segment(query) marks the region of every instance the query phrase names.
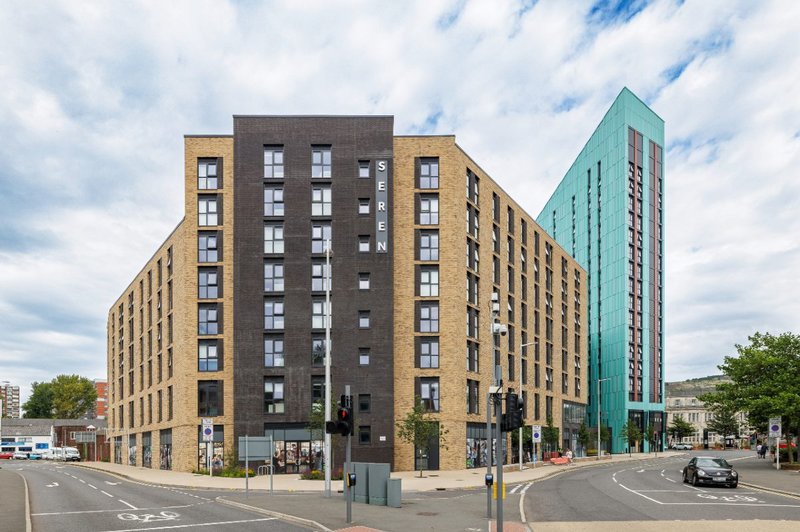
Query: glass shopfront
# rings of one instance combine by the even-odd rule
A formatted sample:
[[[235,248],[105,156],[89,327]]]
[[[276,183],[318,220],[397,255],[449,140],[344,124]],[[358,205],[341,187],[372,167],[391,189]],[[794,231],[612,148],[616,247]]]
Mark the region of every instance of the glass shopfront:
[[[488,459],[486,431],[486,425],[479,423],[467,423],[466,458],[466,468],[475,468],[486,467]],[[492,450],[492,465],[496,465],[496,440],[493,436],[491,440]],[[492,424],[492,433],[497,429]]]
[[[213,443],[212,464],[215,472],[224,468],[224,425],[214,425],[213,442],[210,442],[203,441],[202,430],[202,425],[198,425],[198,456],[197,469],[208,470],[208,460],[207,453]]]
[[[165,470],[172,470],[172,429],[160,430],[160,443],[159,447],[160,461],[160,469]]]
[[[128,442],[128,464],[134,466],[136,465],[136,454],[137,450],[136,439],[136,435],[129,435]]]
[[[146,432],[142,434],[142,467],[151,468],[152,466],[152,439],[151,432]]]
[[[306,424],[265,424],[265,437],[273,437],[274,451],[272,463],[275,467],[275,473],[304,473],[313,470],[322,470],[324,461],[323,442],[324,435],[320,433],[312,435]]]

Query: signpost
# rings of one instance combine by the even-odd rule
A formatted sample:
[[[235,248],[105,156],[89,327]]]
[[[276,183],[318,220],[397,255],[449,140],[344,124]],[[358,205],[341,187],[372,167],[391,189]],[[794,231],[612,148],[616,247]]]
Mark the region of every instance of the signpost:
[[[537,456],[537,444],[541,442],[541,425],[533,425],[532,430],[532,438],[534,450],[534,453],[533,457],[534,467],[536,466]]]
[[[210,476],[213,476],[213,458],[212,460],[214,430],[213,429],[213,418],[202,418],[202,433],[203,441],[206,442],[207,448],[207,462]]]
[[[782,430],[781,417],[775,417],[769,419],[769,438],[776,438],[776,469],[780,470],[780,442]]]

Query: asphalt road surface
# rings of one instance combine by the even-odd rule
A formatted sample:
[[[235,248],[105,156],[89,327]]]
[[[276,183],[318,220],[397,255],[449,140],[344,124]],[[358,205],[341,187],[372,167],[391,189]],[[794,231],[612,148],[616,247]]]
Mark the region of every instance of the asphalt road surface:
[[[235,531],[254,530],[276,532],[298,532],[307,529],[266,516],[223,505],[214,500],[222,493],[199,490],[188,490],[151,485],[125,480],[97,471],[66,464],[43,462],[15,462],[4,464],[4,468],[16,470],[26,478],[29,491],[33,532],[85,532],[143,530],[192,530]]]
[[[669,458],[653,459],[623,464],[611,464],[565,472],[557,476],[512,488],[512,493],[521,494],[525,520],[536,530],[559,529],[540,525],[544,523],[616,522],[613,528],[620,529],[626,528],[622,522],[673,521],[719,521],[723,522],[760,520],[783,521],[800,531],[800,499],[749,489],[742,485],[734,489],[721,486],[693,486],[682,482],[682,468],[693,455],[710,455],[707,451]],[[727,452],[723,456],[735,466],[737,459],[752,456],[747,452]]]

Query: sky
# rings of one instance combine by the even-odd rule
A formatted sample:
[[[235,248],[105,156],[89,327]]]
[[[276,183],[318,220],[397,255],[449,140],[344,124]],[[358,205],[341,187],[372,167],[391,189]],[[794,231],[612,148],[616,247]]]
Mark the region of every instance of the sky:
[[[665,120],[665,287],[666,379],[671,381],[719,373],[717,366],[754,332],[800,332],[800,178],[800,1],[673,0],[647,1],[424,0],[416,2],[97,1],[75,2],[10,0],[0,12],[0,217],[0,379],[19,385],[24,401],[33,381],[48,381],[62,372],[105,378],[107,310],[183,216],[183,134],[231,133],[233,114],[394,114],[396,134],[456,134],[458,144],[535,218],[623,86],[627,86]]]

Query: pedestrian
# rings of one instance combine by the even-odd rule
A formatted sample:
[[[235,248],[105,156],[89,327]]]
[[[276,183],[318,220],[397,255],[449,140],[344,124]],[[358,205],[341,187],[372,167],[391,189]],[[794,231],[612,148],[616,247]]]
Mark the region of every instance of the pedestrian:
[[[568,448],[566,451],[565,455],[568,461],[568,465],[572,465],[573,463],[573,455],[572,451]]]
[[[762,445],[760,444],[758,444],[756,449],[757,451],[757,458],[762,458],[761,453]]]

